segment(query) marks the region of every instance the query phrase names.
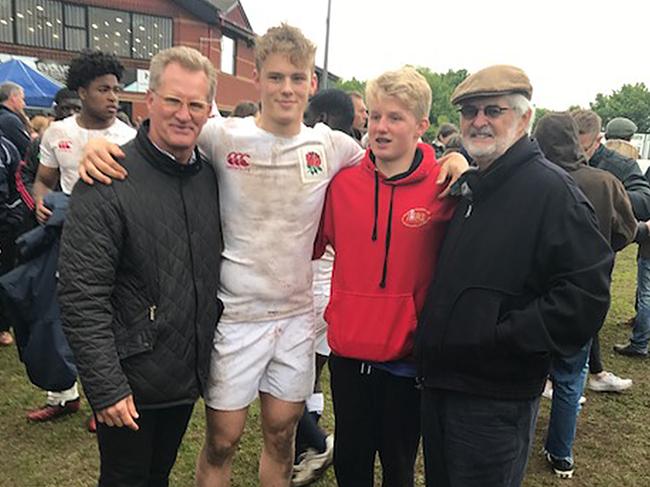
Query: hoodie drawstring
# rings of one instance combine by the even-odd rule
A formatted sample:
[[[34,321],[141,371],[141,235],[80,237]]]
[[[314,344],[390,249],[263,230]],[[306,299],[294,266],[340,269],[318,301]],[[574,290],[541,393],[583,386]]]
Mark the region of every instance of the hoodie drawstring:
[[[377,240],[377,229],[378,217],[379,195],[379,178],[377,170],[375,168],[375,181],[374,204],[374,220],[372,234],[371,238],[373,242]]]
[[[395,189],[395,185],[391,185],[391,192],[387,225],[385,244],[385,251],[383,267],[381,280],[380,285],[381,288],[385,288],[386,283],[387,271],[388,258],[390,245],[391,241],[392,219],[393,207],[393,201]]]

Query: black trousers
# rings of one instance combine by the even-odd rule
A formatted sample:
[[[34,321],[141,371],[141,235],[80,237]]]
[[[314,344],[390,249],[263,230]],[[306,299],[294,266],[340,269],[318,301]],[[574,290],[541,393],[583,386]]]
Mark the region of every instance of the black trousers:
[[[100,477],[98,487],[167,487],[169,483],[169,475],[175,462],[178,450],[192,414],[193,404],[167,408],[138,410],[140,417],[137,421],[140,430],[134,431],[125,427],[110,427],[98,422],[97,435],[100,453]]]
[[[510,401],[493,399],[448,391],[424,389],[422,393],[422,430],[424,446],[426,486],[431,487],[519,487],[523,479],[535,430],[539,399]]]
[[[15,267],[17,255],[15,240],[17,238],[18,234],[17,230],[13,227],[5,225],[0,225],[0,276],[10,271]],[[0,331],[9,331],[9,325],[4,316],[2,309],[2,303],[0,300]]]
[[[414,483],[414,467],[420,436],[420,423],[419,419],[420,393],[413,378],[398,377],[359,361],[330,355],[329,363],[335,420],[334,468],[339,487],[372,487],[374,483],[374,460],[378,452],[382,468],[383,487],[412,487]]]
[[[601,358],[601,353],[600,349],[599,336],[597,332],[592,341],[592,344],[590,349],[589,362],[589,372],[592,374],[597,374],[603,371],[604,369]]]

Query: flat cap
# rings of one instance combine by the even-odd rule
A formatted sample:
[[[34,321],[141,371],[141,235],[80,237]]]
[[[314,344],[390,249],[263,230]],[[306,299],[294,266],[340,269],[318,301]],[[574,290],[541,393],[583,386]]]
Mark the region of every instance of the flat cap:
[[[637,125],[629,119],[624,117],[617,117],[610,120],[606,126],[605,137],[608,139],[628,139],[638,130]]]
[[[506,65],[495,65],[480,70],[466,78],[463,82],[459,84],[452,94],[451,101],[452,104],[458,104],[467,99],[476,97],[499,96],[508,94],[519,93],[523,95],[530,100],[532,96],[532,86],[529,79],[523,70],[514,66]]]

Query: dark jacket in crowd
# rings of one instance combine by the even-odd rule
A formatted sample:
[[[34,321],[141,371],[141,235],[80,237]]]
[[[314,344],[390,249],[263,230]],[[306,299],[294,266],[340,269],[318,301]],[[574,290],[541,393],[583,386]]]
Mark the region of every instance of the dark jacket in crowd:
[[[416,349],[423,385],[427,387],[504,399],[532,399],[540,394],[549,369],[551,354],[572,355],[594,335],[603,323],[610,301],[610,279],[614,253],[599,231],[593,208],[568,174],[547,160],[534,140],[523,137],[485,171],[470,171],[462,177],[456,187],[462,189],[462,197],[447,232],[440,255],[436,275],[430,288],[419,324]]]
[[[25,155],[28,145],[31,139],[28,131],[24,123],[18,115],[4,105],[0,104],[0,133],[9,139],[16,147],[20,153],[22,159]]]
[[[588,166],[584,152],[579,142],[577,126],[571,116],[565,113],[550,113],[540,119],[535,130],[535,137],[546,157],[571,175],[594,208],[601,232],[610,243],[614,251],[619,251],[634,240],[637,228],[637,221],[634,215],[629,198],[622,183],[609,172]]]
[[[628,194],[637,220],[643,221],[650,220],[650,183],[644,176],[635,160],[627,158],[618,153],[607,148],[601,144],[589,161],[590,166],[612,173],[618,180],[622,182]]]
[[[33,384],[43,389],[57,391],[68,389],[74,384],[77,374],[72,353],[63,332],[57,294],[57,274],[60,236],[68,205],[68,196],[60,192],[52,192],[45,197],[44,203],[53,213],[44,226],[40,226],[20,236],[16,242],[23,264],[14,269],[0,278],[0,294],[4,316],[0,317],[13,327],[20,358],[25,365],[27,374]]]
[[[184,166],[158,150],[148,138],[148,124],[143,124],[134,140],[123,146],[128,179],[107,185],[87,185],[81,182],[75,186],[62,240],[59,293],[65,331],[74,354],[84,390],[94,410],[104,409],[132,393],[139,408],[170,407],[194,402],[204,389],[207,381],[214,332],[222,310],[222,303],[217,299],[222,242],[216,177],[210,165],[196,152],[196,162]]]

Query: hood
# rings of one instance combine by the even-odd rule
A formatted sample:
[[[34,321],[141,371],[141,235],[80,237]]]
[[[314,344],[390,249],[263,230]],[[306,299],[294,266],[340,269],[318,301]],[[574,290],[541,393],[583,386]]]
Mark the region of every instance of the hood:
[[[568,172],[576,171],[587,164],[586,156],[580,144],[578,136],[578,129],[571,115],[567,113],[549,113],[544,116],[538,121],[537,126],[533,134],[543,152],[548,159]]]

